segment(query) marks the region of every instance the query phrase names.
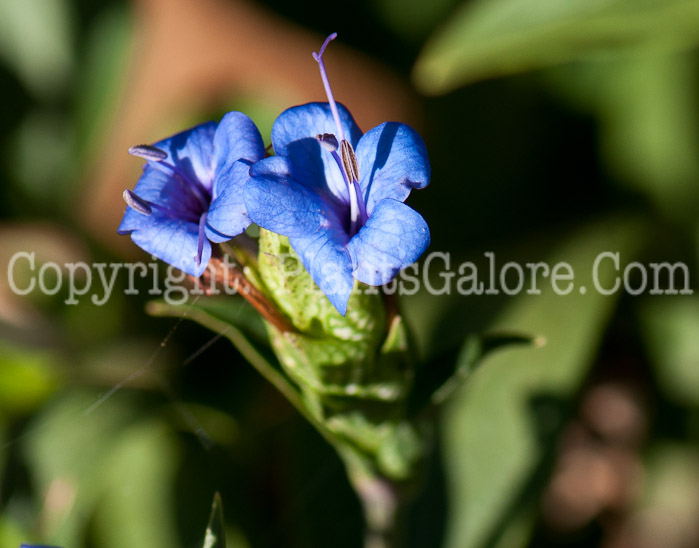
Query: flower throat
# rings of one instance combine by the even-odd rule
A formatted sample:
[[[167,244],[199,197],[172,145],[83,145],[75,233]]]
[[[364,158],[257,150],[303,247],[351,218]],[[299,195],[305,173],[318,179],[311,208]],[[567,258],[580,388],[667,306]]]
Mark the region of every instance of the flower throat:
[[[154,208],[166,216],[175,219],[181,219],[198,225],[198,242],[196,258],[197,265],[201,264],[205,234],[205,229],[208,209],[211,203],[212,197],[208,189],[195,178],[189,177],[173,164],[165,161],[168,156],[166,152],[152,145],[137,145],[129,148],[129,154],[148,160],[150,166],[172,176],[181,179],[185,184],[184,186],[194,199],[197,207],[185,207],[183,211],[177,211],[154,202],[147,201],[128,189],[123,192],[123,199],[128,205],[141,214],[150,216]]]

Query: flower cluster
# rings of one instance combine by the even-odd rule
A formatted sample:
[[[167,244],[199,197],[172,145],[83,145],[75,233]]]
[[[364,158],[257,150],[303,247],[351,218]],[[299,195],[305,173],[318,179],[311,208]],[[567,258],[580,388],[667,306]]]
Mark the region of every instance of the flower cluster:
[[[211,243],[220,243],[242,233],[251,222],[287,238],[311,277],[343,316],[356,279],[371,286],[389,283],[401,269],[415,262],[429,245],[429,230],[423,218],[404,203],[413,188],[422,188],[429,183],[430,167],[425,146],[420,136],[407,125],[388,121],[362,134],[348,109],[334,100],[322,58],[325,48],[336,35],[327,38],[316,58],[329,102],[311,103],[286,109],[273,124],[272,135],[273,156],[267,157],[259,132],[249,117],[237,112],[228,113],[219,123],[203,124],[152,145],[133,146],[130,152],[148,161],[134,190],[124,191],[127,209],[118,232],[131,235],[134,242],[145,250],[193,276],[200,276],[206,268],[212,253]]]

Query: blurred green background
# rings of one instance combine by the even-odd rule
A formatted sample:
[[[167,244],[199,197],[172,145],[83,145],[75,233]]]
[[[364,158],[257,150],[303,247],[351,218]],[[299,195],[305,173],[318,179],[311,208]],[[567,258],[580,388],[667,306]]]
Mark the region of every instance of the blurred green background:
[[[233,109],[244,110],[258,123],[268,143],[272,120],[288,105],[324,98],[311,53],[331,31],[339,34],[326,59],[336,97],[347,104],[364,130],[389,118],[413,124],[425,138],[433,168],[432,185],[409,199],[430,223],[433,251],[450,252],[453,270],[465,259],[486,267],[485,251],[495,251],[498,262],[568,261],[584,281],[600,251],[620,252],[621,263],[682,262],[688,265],[693,290],[699,268],[699,4],[694,0],[383,0],[337,5],[319,1],[133,0],[1,0],[0,5],[0,216],[0,547],[16,547],[21,541],[50,543],[67,547],[164,548],[201,546],[214,492],[221,491],[229,547],[357,547],[363,542],[360,509],[337,456],[274,389],[263,381],[226,340],[190,322],[150,317],[144,312],[152,279],[137,279],[138,295],[123,294],[129,280],[120,272],[112,298],[99,307],[86,296],[70,306],[65,286],[54,295],[12,293],[7,270],[16,251],[35,252],[36,261],[108,263],[148,259],[115,231],[124,208],[120,191],[135,184],[141,163],[125,155],[128,145],[151,141]],[[699,299],[696,295],[554,294],[549,290],[540,295],[466,297],[420,293],[401,302],[414,332],[425,372],[452,358],[466,334],[500,330],[530,333],[546,344],[500,350],[489,359],[440,414],[424,489],[411,510],[409,547],[533,546],[676,547],[699,545]],[[13,280],[25,288],[32,273],[19,262]],[[635,268],[630,285],[638,288],[640,270]]]

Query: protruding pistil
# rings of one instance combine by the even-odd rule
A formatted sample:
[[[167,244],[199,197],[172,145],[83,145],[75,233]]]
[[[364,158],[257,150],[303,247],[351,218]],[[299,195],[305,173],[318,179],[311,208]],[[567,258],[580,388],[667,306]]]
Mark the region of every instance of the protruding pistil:
[[[333,117],[338,131],[337,133],[337,137],[340,141],[344,140],[344,134],[339,115],[329,82],[322,57],[328,44],[337,37],[337,33],[332,33],[327,37],[318,53],[313,52],[313,57],[318,63],[323,84]]]
[[[337,130],[337,136],[328,133],[315,136],[322,147],[331,152],[339,166],[347,187],[350,209],[350,234],[355,235],[367,220],[366,206],[362,197],[359,182],[359,172],[357,160],[351,143],[344,138],[344,134],[338,110],[336,105],[322,57],[328,44],[337,37],[337,33],[332,33],[327,37],[318,53],[313,52],[313,57],[318,63],[321,77],[329,104]],[[337,153],[339,143],[340,154]]]

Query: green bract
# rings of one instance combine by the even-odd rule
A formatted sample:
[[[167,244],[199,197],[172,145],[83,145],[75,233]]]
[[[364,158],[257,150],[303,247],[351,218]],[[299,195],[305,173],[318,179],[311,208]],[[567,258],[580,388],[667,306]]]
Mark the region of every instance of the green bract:
[[[270,326],[271,343],[277,357],[289,376],[298,386],[306,406],[323,427],[346,442],[349,449],[364,454],[385,475],[402,479],[410,475],[413,462],[421,453],[419,438],[405,418],[408,394],[412,386],[413,370],[407,350],[407,336],[403,321],[397,316],[388,324],[382,296],[376,289],[358,284],[350,297],[347,314],[343,317],[314,283],[285,237],[261,229],[260,237],[259,275],[272,300],[287,315],[298,332],[281,332]]]

